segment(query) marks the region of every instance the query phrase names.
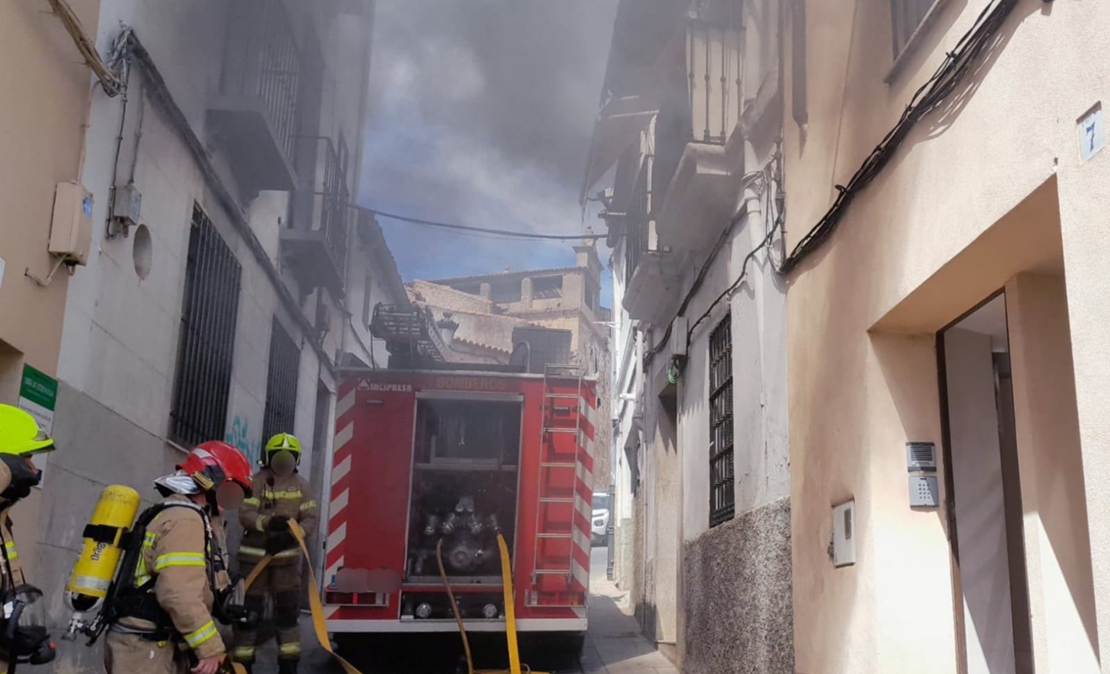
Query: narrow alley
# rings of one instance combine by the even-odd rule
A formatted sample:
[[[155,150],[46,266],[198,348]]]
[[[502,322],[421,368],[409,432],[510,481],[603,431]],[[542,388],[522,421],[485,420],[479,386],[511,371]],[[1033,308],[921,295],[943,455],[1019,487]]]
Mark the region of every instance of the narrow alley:
[[[0,29],[0,409],[0,673],[119,674],[921,674],[1110,674],[1110,492],[1100,487],[1110,466],[1110,238],[1104,234],[1110,198],[1105,106],[1110,99],[1110,4],[1068,0],[2,0]]]

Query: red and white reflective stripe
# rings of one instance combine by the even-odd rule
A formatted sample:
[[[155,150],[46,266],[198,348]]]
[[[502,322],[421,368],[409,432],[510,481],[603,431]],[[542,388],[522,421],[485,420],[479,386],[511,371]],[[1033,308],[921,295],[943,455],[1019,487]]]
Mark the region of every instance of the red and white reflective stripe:
[[[595,444],[595,432],[597,420],[596,397],[592,391],[587,391],[580,399],[579,413],[582,417],[582,431],[578,438],[580,453],[575,472],[574,497],[574,526],[572,533],[571,575],[574,580],[574,589],[584,592],[588,591],[592,524],[592,499],[593,467]]]
[[[336,423],[338,430],[335,437],[331,482],[328,527],[327,532],[325,585],[330,584],[335,575],[344,563],[350,491],[354,428],[353,410],[355,406],[357,386],[351,381],[342,397],[337,401],[336,412]],[[337,611],[339,607],[329,607],[325,610],[329,617]]]

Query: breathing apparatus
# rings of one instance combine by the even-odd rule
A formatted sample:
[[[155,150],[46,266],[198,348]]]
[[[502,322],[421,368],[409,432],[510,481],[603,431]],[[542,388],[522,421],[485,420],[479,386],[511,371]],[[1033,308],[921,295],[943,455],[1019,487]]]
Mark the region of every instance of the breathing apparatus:
[[[56,656],[56,646],[51,640],[46,626],[45,611],[41,590],[29,584],[23,584],[15,586],[5,594],[2,606],[4,625],[0,638],[13,662],[40,665],[52,662]]]
[[[101,608],[116,578],[121,559],[131,540],[130,533],[140,505],[140,496],[136,490],[122,485],[113,485],[104,489],[83,532],[84,543],[81,555],[74,567],[65,595],[66,604],[74,612],[66,635],[66,639],[74,639],[79,631],[84,632],[90,627],[84,620],[84,614]]]

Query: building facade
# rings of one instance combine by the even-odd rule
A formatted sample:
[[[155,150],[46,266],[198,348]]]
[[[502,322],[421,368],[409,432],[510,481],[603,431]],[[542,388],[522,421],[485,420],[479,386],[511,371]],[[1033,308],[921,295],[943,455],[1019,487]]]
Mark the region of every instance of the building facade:
[[[576,266],[563,268],[517,271],[433,281],[416,281],[408,285],[413,303],[431,311],[436,321],[453,323],[448,359],[471,363],[508,364],[517,345],[518,337],[531,329],[542,328],[549,331],[545,338],[536,340],[535,349],[549,337],[559,342],[556,331],[569,335],[569,349],[555,349],[569,352],[569,362],[578,365],[586,375],[598,377],[599,417],[608,419],[612,396],[610,392],[610,310],[601,306],[601,274],[603,270],[594,239],[575,247]],[[610,488],[611,428],[606,425],[595,429],[594,490],[603,493]],[[547,362],[560,362],[561,357]]]
[[[101,4],[95,44],[125,87],[115,98],[96,91],[84,109],[89,122],[79,182],[93,195],[91,252],[57,311],[65,320],[61,331],[55,435],[61,450],[50,457],[44,484],[52,500],[42,514],[37,546],[51,623],[63,626],[69,617],[61,591],[80,548],[82,527],[104,486],[127,483],[152,500],[151,479],[171,471],[187,449],[204,440],[226,439],[256,461],[269,434],[285,430],[298,435],[305,448],[300,470],[321,493],[331,445],[337,377],[342,366],[379,366],[386,350],[368,332],[374,305],[407,303],[406,293],[373,215],[356,207],[374,8],[373,2],[253,0],[154,3],[108,0]],[[66,643],[57,665],[69,671],[100,670],[99,652]]]
[[[1110,278],[1104,269],[1110,246],[1104,234],[1110,164],[1101,114],[1110,88],[1110,70],[1099,57],[1110,17],[1105,5],[1017,0],[980,2],[794,2],[786,22],[785,156],[789,287],[787,305],[795,639],[797,671],[811,673],[1110,672],[1110,498],[1100,486],[1110,451],[1106,380],[1110,372]],[[1059,58],[1044,59],[1048,46],[1067,43]]]
[[[0,71],[0,79],[10,92],[19,92],[0,108],[0,201],[5,213],[0,230],[0,326],[0,402],[20,406],[34,414],[49,431],[56,402],[57,371],[66,296],[71,284],[81,283],[87,232],[81,229],[79,216],[88,196],[79,186],[89,96],[96,84],[73,39],[83,31],[92,35],[98,24],[99,0],[83,0],[69,4],[73,33],[47,3],[27,0],[0,5],[0,50],[7,65]],[[36,490],[13,511],[16,541],[26,569],[38,568],[38,522],[45,505],[42,490]],[[52,246],[51,237],[55,232],[69,241]],[[33,572],[30,582],[41,582],[41,575]]]
[[[791,606],[790,482],[787,441],[784,288],[776,272],[782,238],[781,92],[779,2],[698,2],[657,0],[620,3],[583,196],[598,189],[613,255],[615,330],[614,430],[617,534],[615,572],[618,583],[628,590],[645,634],[687,672],[793,672],[793,626]]]

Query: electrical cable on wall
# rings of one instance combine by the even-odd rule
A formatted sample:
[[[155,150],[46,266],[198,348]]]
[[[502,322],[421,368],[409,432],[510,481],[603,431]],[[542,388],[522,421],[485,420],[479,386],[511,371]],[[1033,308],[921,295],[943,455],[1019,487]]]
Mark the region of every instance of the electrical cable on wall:
[[[968,74],[979,56],[988,45],[1017,4],[1019,0],[994,0],[983,9],[970,31],[961,38],[954,50],[946,53],[944,61],[929,80],[916,91],[895,126],[870,153],[846,185],[836,185],[838,195],[829,209],[813,228],[802,238],[781,265],[780,272],[788,275],[807,257],[827,240],[838,226],[845,210],[860,191],[875,179],[919,120],[940,105]]]
[[[779,275],[788,275],[807,257],[824,243],[836,229],[847,207],[860,191],[876,178],[920,119],[940,106],[966,76],[1017,5],[1018,0],[993,0],[981,12],[970,30],[961,37],[954,50],[946,53],[944,60],[929,80],[916,91],[896,125],[872,151],[846,185],[837,185],[838,196],[828,211],[787,256],[783,237],[783,253],[781,262],[776,262],[769,248],[777,232],[783,232],[784,220],[781,187],[773,200],[778,204],[777,210],[769,201],[767,213],[778,210],[767,236],[745,258],[739,276],[691,326],[687,336],[687,346],[697,327],[712,314],[713,309],[740,286],[746,278],[749,264],[760,250],[767,249],[769,262]],[[664,350],[672,336],[672,320],[659,342],[644,358],[646,364]],[[682,316],[690,299],[700,285],[697,280],[676,316]],[[781,186],[781,177],[777,173],[768,180]],[[732,231],[733,222],[725,230]]]

